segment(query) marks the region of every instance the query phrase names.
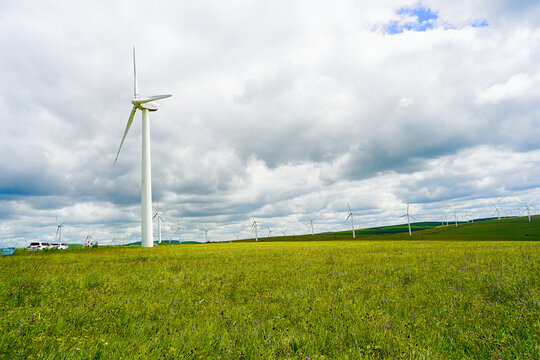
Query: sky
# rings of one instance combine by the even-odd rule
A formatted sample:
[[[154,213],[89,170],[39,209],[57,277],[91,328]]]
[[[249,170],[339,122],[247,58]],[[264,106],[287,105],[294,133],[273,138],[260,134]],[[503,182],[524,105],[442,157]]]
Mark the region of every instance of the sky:
[[[417,221],[440,221],[449,214],[479,218],[495,216],[495,206],[502,215],[516,216],[525,205],[540,208],[540,4],[536,1],[487,0],[467,1],[269,1],[154,1],[151,5],[142,1],[0,1],[0,246],[22,246],[31,241],[53,241],[58,220],[64,224],[63,240],[82,244],[89,233],[100,244],[123,243],[140,240],[141,116],[138,111],[115,166],[114,161],[132,106],[133,88],[132,47],[136,48],[139,91],[142,96],[170,93],[173,97],[159,101],[160,110],[151,114],[152,187],[154,208],[158,204],[164,221],[162,240],[203,241],[206,228],[210,242],[253,237],[250,215],[260,223],[259,236],[307,233],[308,216],[314,219],[314,232],[348,230],[347,202],[356,214],[355,225],[359,228],[403,223],[407,204]]]

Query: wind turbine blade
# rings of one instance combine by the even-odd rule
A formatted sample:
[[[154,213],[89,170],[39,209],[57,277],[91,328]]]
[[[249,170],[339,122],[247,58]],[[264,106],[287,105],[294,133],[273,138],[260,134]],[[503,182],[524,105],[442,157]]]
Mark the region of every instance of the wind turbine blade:
[[[351,209],[349,203],[347,202],[348,207],[349,211],[350,213],[351,211]]]
[[[169,94],[165,94],[163,95],[158,95],[147,97],[142,99],[138,99],[136,102],[139,104],[145,103],[149,102],[166,98],[173,96]]]
[[[414,220],[418,220],[414,217],[415,216],[409,215],[411,219],[412,218]]]
[[[398,218],[406,217],[408,215],[406,214],[401,216]]]
[[[153,215],[152,219],[153,219],[159,214],[157,212]]]
[[[353,213],[349,213],[349,214],[345,220],[346,222],[352,214]]]
[[[137,76],[136,72],[136,68],[135,51],[135,47],[133,47],[133,61],[134,79],[134,98],[137,99],[139,95],[138,92]]]
[[[136,111],[136,107],[133,107],[133,108],[129,117],[122,140],[115,159],[114,164],[116,164],[120,151],[126,136],[133,121],[134,116]]]

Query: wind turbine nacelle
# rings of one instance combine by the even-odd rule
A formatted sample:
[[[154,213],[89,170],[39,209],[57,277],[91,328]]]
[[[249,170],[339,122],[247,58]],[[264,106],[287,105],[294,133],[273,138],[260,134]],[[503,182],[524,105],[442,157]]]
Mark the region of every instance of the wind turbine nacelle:
[[[157,111],[159,107],[157,103],[153,102],[145,102],[147,103],[142,103],[138,106],[141,110],[144,109],[151,111]]]

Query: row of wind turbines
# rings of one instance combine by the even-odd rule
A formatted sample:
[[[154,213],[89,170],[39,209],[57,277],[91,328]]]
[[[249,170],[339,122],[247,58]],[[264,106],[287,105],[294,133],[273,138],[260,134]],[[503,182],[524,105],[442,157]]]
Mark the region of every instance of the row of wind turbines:
[[[133,48],[133,58],[134,96],[131,102],[133,107],[129,116],[121,142],[117,153],[114,162],[116,164],[123,144],[134,119],[137,109],[141,111],[142,115],[142,148],[141,171],[141,247],[150,247],[154,246],[153,233],[153,225],[152,220],[157,218],[158,226],[158,243],[162,242],[162,227],[163,219],[158,207],[152,217],[151,161],[150,142],[150,124],[149,113],[157,111],[159,107],[155,101],[167,98],[173,96],[169,94],[140,97],[139,92],[137,78],[135,48]],[[352,235],[356,239],[354,220],[354,216],[360,215],[351,210],[350,204],[347,202],[348,210],[348,214],[345,221],[351,220]],[[411,219],[416,220],[409,212],[410,205],[407,203],[407,211],[401,218],[407,217],[409,235],[412,235],[410,223]],[[260,224],[252,217],[251,229],[255,232],[255,238],[258,242],[258,232]],[[314,232],[313,218],[307,217],[310,222],[306,226],[313,236]],[[203,228],[203,229],[207,243],[209,228]],[[63,225],[58,224],[57,237],[59,232],[61,240],[61,229]],[[530,220],[530,208],[527,205],[523,211],[527,211]],[[175,232],[180,235],[182,228],[180,225]],[[454,214],[455,225],[457,226],[457,216],[454,210]],[[496,213],[500,219],[500,211],[496,206]],[[268,237],[273,232],[268,226]],[[235,234],[238,240],[239,235]],[[448,216],[446,216],[448,226]]]

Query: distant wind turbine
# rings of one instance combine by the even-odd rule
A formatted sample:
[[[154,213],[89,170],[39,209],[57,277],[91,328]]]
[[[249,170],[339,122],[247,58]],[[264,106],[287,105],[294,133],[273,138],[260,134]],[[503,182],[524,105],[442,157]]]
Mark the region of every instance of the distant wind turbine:
[[[91,228],[88,228],[87,236],[85,240],[86,244],[86,247],[89,247],[91,243],[92,237],[89,233],[89,229]]]
[[[526,211],[528,215],[528,221],[531,222],[531,218],[530,209],[528,205],[525,205],[523,212],[525,212]]]
[[[235,233],[233,234],[235,235],[237,240],[239,240],[239,234]]]
[[[55,239],[55,244],[57,241],[58,238],[59,240],[59,244],[61,248],[62,242],[62,228],[64,227],[64,223],[60,224],[57,217],[56,216],[57,225],[57,229]]]
[[[158,104],[153,101],[170,97],[171,95],[157,95],[144,98],[139,97],[136,72],[135,51],[133,47],[134,90],[134,97],[131,102],[133,104],[133,108],[129,117],[114,163],[116,164],[118,157],[124,141],[133,121],[135,113],[138,108],[142,113],[142,140],[141,193],[141,247],[153,247],[152,212],[151,160],[150,149],[150,132],[149,111],[158,111]]]
[[[458,227],[457,220],[457,216],[455,208],[454,210],[454,215],[455,223],[455,227]]]
[[[256,218],[252,217],[253,221],[251,227],[251,229],[255,231],[255,235],[256,243],[258,240],[258,225],[259,223],[254,219]]]
[[[495,211],[494,211],[497,216],[497,217],[500,221],[500,212],[499,208],[495,205],[494,206]]]
[[[268,232],[268,236],[266,237],[270,237],[271,233],[272,233],[272,229],[268,226],[267,225]]]
[[[407,210],[406,214],[403,215],[399,218],[406,217],[407,217],[407,219],[409,235],[412,236],[411,228],[410,223],[410,218],[416,220],[411,214],[410,216],[409,209],[409,204],[407,204]]]
[[[353,213],[348,202],[347,201],[348,208],[349,210],[347,218],[345,220],[346,222],[349,218],[351,219],[351,223],[352,229],[353,238],[355,238],[355,232],[353,216],[356,215],[360,215],[358,214]]]
[[[308,229],[311,229],[311,232],[314,237],[314,235],[313,220],[315,219],[308,217],[310,216],[306,216],[306,217],[310,222],[310,226],[309,224]]]
[[[157,204],[156,209],[156,211],[152,218],[153,219],[157,217],[158,225],[158,244],[161,244],[161,238],[162,240],[161,233],[162,235],[161,228],[161,223],[164,222],[163,217],[162,219],[161,214],[159,211],[159,204]]]
[[[176,230],[177,235],[178,234],[179,242],[181,245],[182,241],[181,238],[181,234],[182,226],[178,226]],[[169,243],[171,242],[170,240]]]
[[[208,241],[208,232],[209,230],[204,228],[200,229],[205,232],[205,239],[207,243]]]

